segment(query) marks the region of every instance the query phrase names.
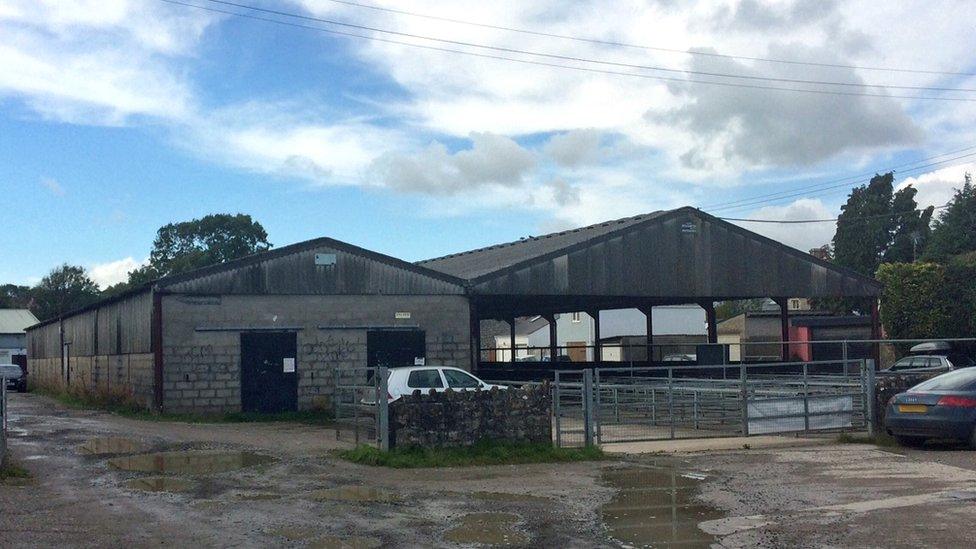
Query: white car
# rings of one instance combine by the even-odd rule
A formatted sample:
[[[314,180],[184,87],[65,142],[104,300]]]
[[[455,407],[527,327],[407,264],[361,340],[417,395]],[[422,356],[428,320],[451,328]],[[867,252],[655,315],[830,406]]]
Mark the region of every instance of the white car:
[[[507,386],[490,384],[461,369],[442,366],[416,366],[393,368],[389,369],[388,392],[389,402],[393,402],[403,396],[411,394],[417,389],[426,394],[432,389],[438,392],[444,392],[448,387],[456,391],[487,390],[496,387],[500,389],[507,389]]]

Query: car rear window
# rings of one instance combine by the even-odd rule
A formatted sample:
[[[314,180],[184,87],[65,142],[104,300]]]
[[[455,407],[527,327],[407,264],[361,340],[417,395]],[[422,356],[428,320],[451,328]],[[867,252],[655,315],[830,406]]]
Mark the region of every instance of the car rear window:
[[[415,370],[410,372],[407,382],[408,387],[416,389],[443,388],[443,382],[437,370],[435,369],[427,369],[423,370]]]
[[[479,387],[480,383],[477,379],[470,375],[461,371],[445,369],[443,372],[449,387],[456,389],[475,388]]]
[[[938,376],[913,387],[909,391],[915,392],[938,391],[963,390],[976,390],[976,369],[968,369],[955,370],[949,373]]]

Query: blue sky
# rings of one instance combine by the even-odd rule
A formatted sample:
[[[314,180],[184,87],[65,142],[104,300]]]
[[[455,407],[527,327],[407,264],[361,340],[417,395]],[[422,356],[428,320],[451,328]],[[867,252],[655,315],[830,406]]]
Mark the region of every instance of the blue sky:
[[[819,95],[698,85],[534,66],[333,36],[325,33],[217,14],[153,0],[0,1],[0,192],[7,215],[0,245],[0,282],[33,283],[61,261],[84,265],[102,285],[117,281],[146,258],[158,226],[217,212],[249,213],[266,227],[276,246],[326,235],[410,261],[618,217],[689,204],[707,209],[758,195],[765,201],[713,210],[734,217],[796,219],[834,217],[848,189],[802,191],[803,187],[976,145],[976,103]],[[976,58],[967,23],[976,12],[971,3],[957,2],[950,11],[894,2],[882,9],[869,2],[728,1],[684,5],[680,2],[496,2],[373,2],[419,13],[604,40],[812,62],[975,72]],[[976,88],[973,77],[780,64],[616,47],[508,32],[315,0],[268,2],[253,0],[246,4],[443,39],[679,69],[860,83]],[[942,203],[974,163],[969,157],[899,176],[898,183],[916,185],[922,204]],[[831,225],[745,225],[802,249],[829,241]],[[929,95],[976,97],[968,92],[924,92]],[[889,95],[908,94],[883,88],[856,88]]]

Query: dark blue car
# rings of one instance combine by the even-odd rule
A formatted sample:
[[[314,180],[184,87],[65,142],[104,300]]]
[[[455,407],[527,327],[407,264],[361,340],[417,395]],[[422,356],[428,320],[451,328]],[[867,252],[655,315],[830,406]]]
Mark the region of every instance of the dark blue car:
[[[976,449],[976,368],[964,368],[935,377],[891,398],[887,405],[884,424],[886,431],[902,445],[920,445],[928,439],[954,439],[963,441]]]

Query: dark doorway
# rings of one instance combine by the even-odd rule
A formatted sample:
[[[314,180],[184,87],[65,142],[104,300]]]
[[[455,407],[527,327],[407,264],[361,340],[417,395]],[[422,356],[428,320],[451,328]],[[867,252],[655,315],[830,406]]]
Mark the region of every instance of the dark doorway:
[[[297,335],[293,333],[274,333],[241,333],[241,403],[243,412],[276,413],[297,410],[298,384],[297,359]]]
[[[414,366],[421,359],[425,359],[426,353],[425,332],[421,330],[369,330],[367,334],[367,367],[391,367]]]

